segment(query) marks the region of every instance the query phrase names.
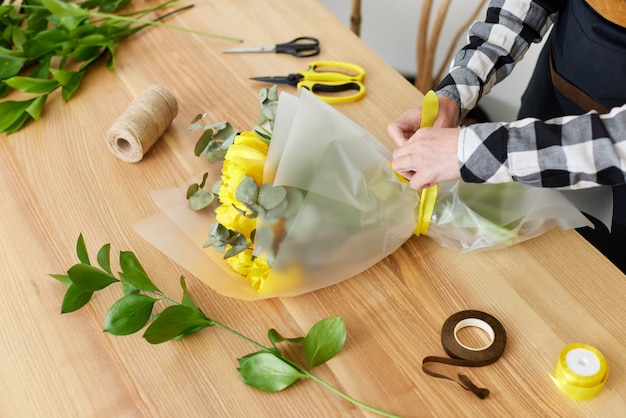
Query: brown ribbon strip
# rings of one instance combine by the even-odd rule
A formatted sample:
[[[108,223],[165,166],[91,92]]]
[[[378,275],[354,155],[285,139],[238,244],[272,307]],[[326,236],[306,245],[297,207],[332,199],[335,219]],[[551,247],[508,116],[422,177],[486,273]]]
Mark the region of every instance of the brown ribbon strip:
[[[499,359],[504,351],[507,339],[505,329],[498,320],[485,312],[473,310],[466,310],[454,314],[447,319],[442,328],[441,336],[443,348],[450,357],[426,356],[422,362],[422,371],[429,376],[450,380],[457,383],[466,390],[470,391],[481,399],[485,399],[490,393],[488,389],[478,387],[466,376],[461,373],[455,378],[432,371],[426,366],[430,363],[437,363],[462,367],[482,367],[493,363]],[[483,349],[473,349],[463,346],[458,340],[456,334],[459,329],[469,326],[475,326],[476,322],[487,325],[493,331],[491,344]]]
[[[550,53],[550,67],[552,82],[556,89],[564,96],[580,107],[586,112],[593,110],[597,111],[600,114],[606,114],[610,110],[602,105],[582,90],[562,77],[554,68],[551,51]]]

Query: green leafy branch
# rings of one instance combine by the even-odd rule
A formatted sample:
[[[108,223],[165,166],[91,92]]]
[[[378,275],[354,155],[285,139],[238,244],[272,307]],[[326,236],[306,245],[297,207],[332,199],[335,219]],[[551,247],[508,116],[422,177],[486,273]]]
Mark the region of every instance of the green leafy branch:
[[[122,41],[148,26],[159,26],[234,41],[242,40],[201,32],[160,22],[174,14],[193,7],[188,5],[167,12],[152,20],[142,20],[147,14],[178,5],[179,0],[168,0],[160,5],[126,14],[113,14],[119,9],[130,4],[131,0],[91,0],[79,3],[56,0],[24,0],[19,3],[11,0],[9,4],[0,6],[0,97],[6,97],[12,89],[34,97],[21,100],[6,100],[0,103],[0,132],[11,133],[19,131],[28,120],[39,120],[49,94],[60,88],[63,101],[68,101],[77,90],[84,76],[93,64],[108,56],[107,66],[111,71],[114,66],[114,55]]]
[[[150,279],[134,253],[127,251],[120,252],[119,262],[122,271],[116,277],[112,272],[110,262],[110,243],[102,246],[96,256],[97,266],[92,265],[82,234],[77,239],[76,252],[80,262],[70,267],[66,274],[50,274],[54,278],[68,286],[62,304],[62,313],[76,311],[88,303],[94,293],[116,283],[122,286],[123,296],[112,305],[104,318],[104,331],[116,335],[129,335],[137,332],[149,324],[142,335],[149,343],[156,344],[178,339],[210,327],[220,328],[256,347],[256,351],[237,359],[240,378],[244,383],[258,389],[269,392],[281,391],[301,379],[310,378],[355,405],[383,416],[391,417],[395,416],[365,404],[349,396],[313,374],[312,370],[335,356],[343,347],[346,337],[346,327],[342,317],[329,317],[317,322],[304,337],[286,338],[273,328],[268,331],[269,348],[259,343],[216,320],[205,315],[189,296],[184,277],[179,278],[183,296],[180,302],[164,295]],[[302,346],[308,367],[303,366],[288,358],[280,351],[278,344],[285,342]],[[153,314],[154,307],[160,300],[170,304],[159,313]]]

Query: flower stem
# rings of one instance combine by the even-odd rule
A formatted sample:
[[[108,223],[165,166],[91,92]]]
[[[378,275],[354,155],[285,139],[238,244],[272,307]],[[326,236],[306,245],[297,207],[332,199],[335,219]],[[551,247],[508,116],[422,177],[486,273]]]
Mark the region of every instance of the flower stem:
[[[364,409],[382,416],[392,418],[400,418],[399,416],[386,412],[366,404],[348,395],[315,375],[298,364],[285,357],[281,354],[275,352],[248,337],[225,325],[215,320],[213,324],[248,342],[261,350],[270,352],[282,360],[296,369],[305,376],[313,380],[350,402]]]
[[[90,16],[114,20],[117,20],[135,23],[139,23],[143,25],[149,25],[163,27],[178,30],[189,33],[210,37],[237,42],[243,42],[243,39],[221,35],[204,32],[160,22],[140,19],[117,15],[95,12],[90,12]]]
[[[338,389],[311,373],[305,370],[301,370],[306,376],[312,379],[323,386],[332,391],[346,400],[364,409],[377,414],[385,417],[396,418],[400,418],[398,415],[392,414],[381,410],[366,404],[362,402],[357,400]]]

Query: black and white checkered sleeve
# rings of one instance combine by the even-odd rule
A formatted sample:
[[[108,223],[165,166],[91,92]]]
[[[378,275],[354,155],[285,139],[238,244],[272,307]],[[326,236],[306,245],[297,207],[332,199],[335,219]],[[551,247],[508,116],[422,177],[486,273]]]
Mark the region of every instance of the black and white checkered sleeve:
[[[526,1],[492,0],[488,5],[486,20],[472,24],[468,34],[468,44],[454,57],[448,73],[439,83],[435,90],[439,94],[447,95],[458,104],[461,110],[461,119],[476,106],[480,98],[489,92],[494,85],[509,75],[515,65],[523,56],[532,42],[539,42],[552,24],[561,5],[561,0]]]
[[[626,182],[626,104],[603,116],[593,112],[578,116],[568,116],[544,122],[531,118],[509,123],[485,123],[462,127],[459,144],[459,156],[462,177],[465,181],[495,183],[517,181],[539,187],[578,189],[600,185],[616,185]]]

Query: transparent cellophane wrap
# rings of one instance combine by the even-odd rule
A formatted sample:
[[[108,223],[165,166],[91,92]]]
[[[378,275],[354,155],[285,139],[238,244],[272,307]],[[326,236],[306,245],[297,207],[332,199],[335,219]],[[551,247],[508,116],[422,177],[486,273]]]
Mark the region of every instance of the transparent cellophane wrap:
[[[391,254],[413,235],[418,214],[419,194],[400,181],[390,167],[391,153],[377,139],[332,107],[305,90],[301,90],[299,98],[282,92],[264,173],[264,180],[296,191],[303,199],[294,199],[292,214],[278,225],[258,220],[255,253],[261,256],[270,247],[277,251],[270,273],[260,291],[255,291],[244,277],[232,271],[223,258],[223,254],[201,246],[207,241],[209,228],[215,219],[211,210],[196,212],[189,208],[185,195],[186,185],[179,189],[155,191],[151,196],[162,212],[135,225],[137,232],[176,262],[221,294],[245,300],[298,295],[338,283],[365,270]],[[590,224],[578,208],[588,202],[603,202],[602,207],[584,207],[585,211],[610,224],[611,200],[610,189],[588,190],[566,195],[556,190],[533,188],[517,183],[482,185],[453,181],[440,184],[427,235],[443,246],[461,252],[503,248],[537,236],[556,226],[566,229]],[[220,178],[220,166],[216,163],[211,167],[209,182]],[[261,233],[263,228],[271,228],[272,234]],[[596,193],[591,199],[587,193]]]

